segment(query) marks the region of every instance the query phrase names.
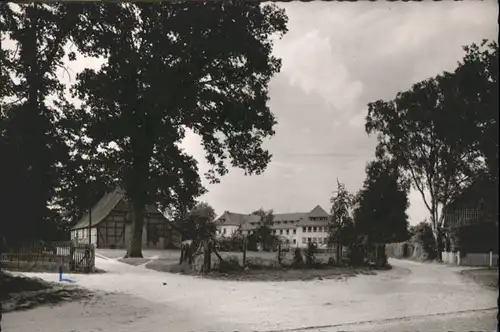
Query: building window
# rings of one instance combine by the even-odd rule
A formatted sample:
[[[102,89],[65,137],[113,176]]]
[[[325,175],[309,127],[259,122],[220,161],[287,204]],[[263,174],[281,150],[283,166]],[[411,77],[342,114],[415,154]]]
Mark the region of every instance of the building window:
[[[222,231],[223,234],[226,234],[226,228],[223,228]]]
[[[304,236],[302,239],[302,243],[305,244],[306,243],[306,239]]]
[[[311,241],[311,238],[309,236],[307,239],[308,243],[312,242]]]
[[[289,223],[285,220],[285,221],[282,222],[285,224]]]
[[[313,237],[313,241],[311,242],[316,243],[317,243],[317,238],[315,237]]]
[[[328,237],[325,237],[324,240],[324,244],[328,244]]]
[[[276,234],[278,232],[275,230],[273,230],[273,234]]]
[[[281,228],[280,233],[281,236],[283,234],[283,230]]]
[[[313,232],[317,232],[317,228],[315,225],[313,228]]]
[[[293,234],[296,234],[296,229],[293,229]]]
[[[307,226],[307,232],[311,232],[312,227],[311,229],[310,225],[308,228]]]
[[[302,227],[302,230],[305,234],[306,230],[306,227]]]
[[[287,228],[286,233],[288,236],[289,234],[289,230]]]
[[[296,239],[293,239],[293,243],[295,246],[296,242]]]

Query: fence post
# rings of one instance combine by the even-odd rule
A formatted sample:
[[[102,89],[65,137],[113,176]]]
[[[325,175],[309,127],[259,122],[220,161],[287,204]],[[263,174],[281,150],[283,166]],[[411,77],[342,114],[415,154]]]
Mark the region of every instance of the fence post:
[[[246,261],[247,245],[247,237],[244,237],[243,242],[243,267],[246,267]]]
[[[489,266],[492,267],[493,265],[493,255],[492,251],[490,251],[489,260]]]
[[[460,259],[461,261],[461,255],[460,251],[457,251],[456,256],[457,254],[457,265],[461,266],[459,265],[461,265]]]

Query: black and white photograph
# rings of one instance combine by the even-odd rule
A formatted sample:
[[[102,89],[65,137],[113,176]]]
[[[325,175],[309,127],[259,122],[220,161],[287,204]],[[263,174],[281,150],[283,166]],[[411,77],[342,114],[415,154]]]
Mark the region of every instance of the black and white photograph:
[[[0,10],[0,332],[393,332],[498,331],[499,177],[498,3],[492,0],[448,1],[327,1],[171,0],[163,1],[75,1],[1,2]]]

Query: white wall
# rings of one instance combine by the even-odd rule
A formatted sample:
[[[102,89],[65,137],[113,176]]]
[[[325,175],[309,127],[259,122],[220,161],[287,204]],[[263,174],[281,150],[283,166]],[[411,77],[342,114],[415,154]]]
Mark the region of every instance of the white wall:
[[[217,228],[218,232],[217,235],[223,237],[231,237],[239,228],[239,226],[231,225],[227,225],[223,226],[218,226]]]
[[[312,231],[314,230],[311,225],[311,231],[309,233],[308,231],[308,227],[310,227],[310,226],[306,226],[306,232],[303,231],[303,227],[299,227],[297,230],[297,238],[298,246],[301,248],[306,248],[308,244],[308,239],[311,238],[312,243],[315,237],[317,241],[315,243],[317,244],[319,248],[326,248],[327,246],[328,245],[324,244],[324,239],[328,237],[328,232],[325,231],[326,229],[322,227],[321,229],[317,227],[316,226],[316,231]]]

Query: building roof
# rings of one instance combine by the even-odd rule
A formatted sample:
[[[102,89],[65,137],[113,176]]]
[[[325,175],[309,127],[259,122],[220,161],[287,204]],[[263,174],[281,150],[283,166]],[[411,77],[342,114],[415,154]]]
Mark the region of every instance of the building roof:
[[[329,217],[329,215],[321,206],[317,205],[312,211],[310,211],[308,215],[312,217]]]
[[[91,225],[97,225],[102,222],[117,205],[121,201],[124,199],[124,193],[121,189],[117,189],[112,192],[106,194],[92,207],[91,212]],[[87,212],[71,229],[73,230],[85,228],[89,227],[89,215]],[[164,216],[159,210],[152,206],[146,206],[145,211],[147,213],[158,213]]]
[[[277,213],[273,215],[273,220],[274,222],[271,228],[276,229],[285,229],[294,228],[300,226],[325,226],[328,224],[328,220],[309,220],[309,217],[329,217],[328,213],[318,205],[314,209],[309,212],[285,213]],[[243,214],[226,211],[215,221],[217,226],[237,226],[241,227],[241,230],[252,230],[258,228],[260,221],[260,216],[249,214]]]

